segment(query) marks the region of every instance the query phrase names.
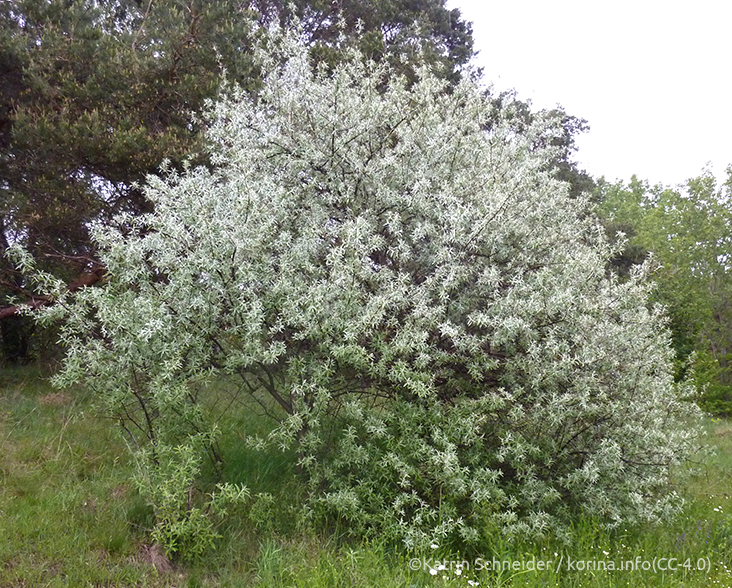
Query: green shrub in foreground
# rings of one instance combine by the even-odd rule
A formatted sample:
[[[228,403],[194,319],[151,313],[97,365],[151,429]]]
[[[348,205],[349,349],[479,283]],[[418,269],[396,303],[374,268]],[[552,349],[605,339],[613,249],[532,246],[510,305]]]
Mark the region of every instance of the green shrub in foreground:
[[[69,350],[59,384],[86,381],[124,425],[142,468],[163,476],[165,456],[191,449],[217,457],[212,438],[216,423],[198,384],[213,372],[234,375],[279,423],[270,436],[246,438],[254,446],[269,444],[298,450],[300,474],[310,493],[301,514],[307,520],[336,520],[358,535],[374,534],[412,546],[476,543],[493,530],[511,536],[565,535],[571,515],[580,512],[613,525],[668,518],[681,504],[669,484],[669,469],[689,455],[696,432],[694,407],[679,401],[672,377],[672,355],[659,311],[647,309],[648,284],[642,267],[623,285],[606,275],[605,266],[613,252],[583,200],[574,200],[549,170],[555,129],[540,120],[519,133],[491,107],[479,87],[467,81],[451,89],[425,69],[412,87],[389,71],[358,56],[330,71],[312,71],[305,46],[284,35],[258,56],[267,75],[259,97],[232,91],[205,115],[214,169],[198,168],[150,179],[146,192],[156,211],[95,232],[109,272],[105,286],[65,295],[57,286],[58,305],[42,311],[45,320],[63,319],[63,340]],[[183,500],[200,471],[200,459],[192,457],[173,494],[185,516],[193,516]],[[163,517],[156,533],[170,533],[171,523]],[[151,485],[148,498],[160,509],[160,499]]]

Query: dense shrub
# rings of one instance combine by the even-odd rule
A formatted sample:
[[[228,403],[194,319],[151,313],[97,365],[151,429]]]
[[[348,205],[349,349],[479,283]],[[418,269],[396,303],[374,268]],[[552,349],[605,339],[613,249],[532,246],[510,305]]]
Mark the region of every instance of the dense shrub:
[[[153,469],[172,448],[206,446],[201,440],[214,438],[197,382],[216,372],[236,375],[279,423],[271,436],[248,440],[296,448],[310,495],[302,514],[317,519],[337,519],[358,535],[374,533],[419,547],[441,537],[469,543],[494,530],[531,536],[564,532],[574,512],[598,517],[609,525],[666,518],[680,505],[669,484],[670,467],[684,459],[692,447],[694,408],[679,401],[671,374],[672,356],[660,313],[647,307],[648,284],[641,267],[622,285],[604,271],[613,252],[583,199],[569,199],[567,186],[553,177],[551,138],[558,130],[539,120],[519,135],[495,112],[479,87],[466,80],[451,89],[425,69],[413,86],[359,56],[331,70],[312,71],[305,48],[288,36],[258,57],[268,75],[258,98],[234,91],[211,107],[206,119],[214,169],[198,168],[151,178],[146,190],[155,212],[95,232],[109,270],[105,285],[68,296],[59,291],[60,304],[44,311],[48,319],[64,318],[63,340],[69,348],[61,383],[87,381],[121,420]],[[188,456],[184,479],[190,485],[196,460]]]

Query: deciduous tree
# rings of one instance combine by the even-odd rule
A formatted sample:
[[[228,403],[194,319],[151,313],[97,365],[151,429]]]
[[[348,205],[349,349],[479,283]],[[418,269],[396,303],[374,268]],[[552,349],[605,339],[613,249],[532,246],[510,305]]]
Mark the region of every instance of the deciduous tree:
[[[732,177],[720,187],[711,173],[705,172],[680,189],[653,187],[634,178],[629,184],[601,185],[601,212],[610,222],[611,228],[624,230],[628,237],[627,246],[617,259],[626,261],[620,266],[628,267],[628,262],[639,261],[651,253],[658,264],[654,277],[658,284],[654,299],[666,306],[670,319],[679,366],[678,377],[684,376],[690,366],[694,369],[702,405],[713,412],[732,412],[732,309],[729,298],[732,281],[730,258],[732,251]]]
[[[248,441],[294,448],[308,493],[305,515],[340,518],[353,533],[379,535],[415,546],[435,541],[474,542],[492,531],[531,536],[567,532],[572,513],[598,517],[608,525],[664,519],[681,504],[669,483],[670,472],[692,449],[694,405],[679,401],[672,376],[672,353],[659,311],[647,306],[648,285],[642,268],[622,284],[605,272],[613,251],[583,198],[574,198],[549,165],[558,149],[538,140],[563,130],[538,116],[520,135],[476,85],[465,79],[452,88],[423,67],[410,82],[359,54],[333,68],[312,69],[307,49],[288,35],[259,55],[265,82],[257,97],[235,90],[215,104],[207,116],[207,137],[213,168],[196,166],[150,178],[144,193],[153,205],[150,214],[118,218],[120,229],[94,229],[108,275],[106,285],[70,293],[46,275],[46,286],[63,303],[44,309],[41,317],[64,319],[63,340],[69,349],[60,383],[86,382],[125,426],[145,467],[175,472],[175,455],[189,456],[179,467],[192,479],[191,451],[212,450],[215,426],[194,383],[216,374],[239,378],[244,389],[274,418],[274,431],[263,439],[244,431]],[[20,265],[32,266],[31,257],[16,253]]]

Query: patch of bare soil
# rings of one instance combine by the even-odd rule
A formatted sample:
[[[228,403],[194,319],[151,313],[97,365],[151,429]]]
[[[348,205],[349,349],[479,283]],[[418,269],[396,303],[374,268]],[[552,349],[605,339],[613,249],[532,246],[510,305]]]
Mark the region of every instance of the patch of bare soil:
[[[151,545],[143,545],[140,549],[139,555],[136,559],[141,562],[143,562],[154,566],[158,573],[163,574],[173,571],[173,566],[165,554],[161,546],[157,544]]]
[[[61,392],[47,394],[40,398],[40,403],[47,406],[61,406],[65,405],[69,403],[71,399],[68,395]]]

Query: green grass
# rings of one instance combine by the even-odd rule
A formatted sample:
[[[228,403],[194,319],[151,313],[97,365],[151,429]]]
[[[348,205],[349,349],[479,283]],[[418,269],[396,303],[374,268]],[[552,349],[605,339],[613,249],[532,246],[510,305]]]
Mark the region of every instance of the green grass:
[[[238,432],[222,438],[226,479],[248,485],[254,497],[251,506],[223,524],[217,549],[192,566],[177,565],[158,571],[153,562],[165,562],[149,544],[147,531],[153,523],[151,511],[137,494],[131,482],[132,466],[114,424],[98,416],[87,393],[80,390],[54,391],[36,369],[1,369],[0,377],[0,588],[26,586],[245,587],[350,587],[411,588],[441,586],[469,587],[472,582],[484,587],[731,586],[732,524],[728,513],[732,513],[732,422],[709,420],[709,443],[718,449],[678,490],[688,499],[684,513],[669,526],[604,530],[594,521],[577,521],[573,543],[519,544],[498,540],[470,558],[437,548],[426,553],[401,554],[378,544],[356,544],[298,529],[288,505],[295,503],[301,490],[295,481],[292,456],[275,451],[263,452],[245,448],[239,433],[266,425],[248,409],[227,411],[226,429]],[[609,565],[650,564],[655,560],[677,570],[608,570]],[[498,572],[481,569],[494,558],[525,568]],[[526,569],[530,562],[544,562],[545,570]],[[696,570],[697,562],[709,563],[712,569]]]
[[[143,536],[136,525],[148,525],[149,511],[136,496],[129,482],[130,471],[125,448],[107,422],[88,411],[89,399],[73,391],[57,392],[31,370],[3,370],[0,374],[0,480],[0,563],[0,586],[134,586],[165,586],[170,584],[168,579],[155,578],[141,554]]]

